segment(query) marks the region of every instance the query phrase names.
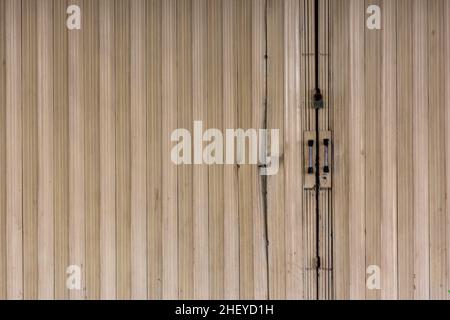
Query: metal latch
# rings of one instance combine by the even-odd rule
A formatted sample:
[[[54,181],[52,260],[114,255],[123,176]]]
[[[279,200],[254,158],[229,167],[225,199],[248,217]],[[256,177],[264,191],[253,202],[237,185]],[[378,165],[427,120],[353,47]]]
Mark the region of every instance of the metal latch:
[[[316,158],[317,142],[319,149],[319,173],[320,189],[330,189],[332,185],[332,163],[331,159],[332,151],[332,135],[331,131],[320,131],[318,142],[315,131],[306,131],[304,134],[304,189],[314,189],[316,186]]]

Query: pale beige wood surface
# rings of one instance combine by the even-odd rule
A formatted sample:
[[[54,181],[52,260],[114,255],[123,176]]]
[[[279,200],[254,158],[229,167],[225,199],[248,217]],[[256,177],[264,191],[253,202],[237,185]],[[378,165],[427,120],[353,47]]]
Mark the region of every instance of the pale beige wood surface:
[[[148,251],[148,299],[162,299],[162,294],[162,184],[162,123],[162,92],[161,88],[162,70],[162,53],[161,49],[162,41],[161,24],[162,0],[154,0],[147,3],[147,105],[147,218],[147,227],[148,235],[147,239]]]
[[[252,127],[252,0],[245,0],[243,1],[238,1],[237,12],[237,38],[238,84],[237,89],[238,95],[238,114],[237,127],[246,130]],[[239,230],[239,245],[240,253],[239,257],[240,273],[240,298],[253,299],[254,295],[253,234],[252,189],[251,179],[252,173],[251,169],[249,165],[244,164],[238,166],[239,225],[237,226]],[[236,150],[236,159],[249,159],[249,149],[244,150]],[[210,185],[215,182],[210,180]]]
[[[450,125],[449,127],[450,119],[450,36],[450,20],[445,18],[445,35],[444,37],[445,41],[444,62],[446,67],[445,70],[445,89],[444,89],[446,93],[445,98],[445,119],[446,127],[445,125],[446,148],[446,190],[447,194],[446,201],[446,253],[447,258],[446,262],[447,266],[447,271],[450,266],[450,197],[448,197],[448,193],[450,189],[450,139],[447,137],[450,137]],[[444,11],[444,17],[450,17],[450,3],[446,0]],[[447,272],[447,288],[450,284],[450,277]]]
[[[269,264],[268,262],[269,292],[269,299],[286,299],[286,260],[285,217],[284,213],[285,207],[284,196],[284,162],[281,157],[279,165],[279,170],[277,175],[267,177],[267,198],[268,214],[267,218],[268,228]],[[284,117],[277,109],[284,105],[284,59],[285,55],[284,50],[284,37],[280,35],[284,34],[284,9],[283,2],[273,0],[269,0],[267,4],[267,40],[268,66],[267,70],[268,74],[267,83],[267,129],[280,129],[280,137],[284,136]],[[283,156],[283,151],[284,141],[280,139],[279,144],[279,151],[281,156]]]
[[[440,0],[428,1],[428,19],[429,23],[428,38],[428,47],[429,53],[428,68],[429,116],[428,120],[429,134],[429,196],[430,258],[430,299],[445,299],[449,297],[446,278],[448,271],[446,263],[446,192],[445,188],[446,182],[444,173],[446,169],[445,162],[445,96],[443,93],[445,89],[445,74],[442,72],[444,67],[444,52],[445,48],[444,35],[444,1]]]
[[[395,1],[385,1],[383,4],[383,9],[385,13],[382,42],[381,98],[381,121],[383,128],[381,131],[381,209],[380,215],[381,221],[381,248],[380,267],[383,272],[384,276],[382,280],[381,299],[396,299],[398,294],[397,265],[398,267],[397,242],[397,131],[397,110],[396,106],[397,102],[397,56],[396,31],[397,7]]]
[[[382,202],[381,193],[381,167],[382,163],[381,134],[381,98],[382,48],[383,50],[381,32],[369,29],[365,27],[364,38],[364,67],[363,72],[365,73],[364,82],[364,104],[359,107],[364,107],[364,119],[362,123],[363,129],[365,157],[365,254],[365,269],[372,265],[381,266],[381,206]],[[366,285],[366,299],[380,299],[380,290],[369,290]],[[377,5],[382,7],[382,1],[375,1],[371,2],[367,0],[363,8],[364,10],[371,4]],[[386,20],[387,12],[384,18]],[[355,196],[359,196],[358,192]]]
[[[346,25],[345,19],[332,18],[333,25],[348,29],[349,41],[342,35],[342,31],[332,33],[332,83],[333,97],[339,104],[333,113],[334,133],[334,161],[336,170],[350,170],[348,177],[336,171],[333,184],[335,228],[334,232],[335,290],[337,297],[375,299],[448,299],[448,209],[447,192],[448,152],[446,144],[449,124],[446,118],[446,59],[445,50],[447,36],[445,2],[440,0],[408,1],[398,0],[372,2],[348,1],[349,8],[335,4],[338,10],[344,9],[345,16],[350,16],[350,29]],[[370,30],[365,27],[366,7],[370,4],[378,4],[382,10],[382,30]],[[368,268],[373,265],[380,267],[381,287],[372,291],[366,284]],[[347,120],[337,113],[347,90],[350,90],[350,113]],[[350,46],[350,67],[342,71],[339,57],[347,51]],[[340,84],[337,80],[350,70],[350,84]],[[342,185],[348,178],[350,184],[347,192]],[[350,231],[349,239],[342,235],[348,227]],[[342,167],[337,161],[347,162],[348,169]],[[345,195],[349,200],[349,209],[345,207]],[[348,147],[350,160],[345,155]]]
[[[148,291],[147,286],[147,187],[146,179],[147,175],[146,132],[146,44],[145,36],[146,16],[146,3],[142,0],[131,1],[131,76],[131,183],[131,299],[146,299]]]
[[[66,269],[69,264],[69,181],[68,177],[69,163],[69,114],[68,83],[68,34],[67,30],[58,26],[65,23],[66,19],[66,1],[53,0],[53,13],[54,17],[53,21],[54,59],[53,63],[54,69],[54,89],[53,93],[54,113],[54,150],[54,202],[55,262],[55,299],[69,299],[69,292],[66,286]]]
[[[0,63],[0,259],[0,299],[7,299],[6,262],[6,215],[7,217],[6,210],[6,160],[6,63]],[[0,1],[0,17],[2,18],[2,22],[0,22],[0,61],[6,61],[5,23],[4,23],[6,16],[5,5],[5,1]]]
[[[224,255],[226,258],[224,261],[224,282],[227,284],[224,288],[224,299],[239,299],[240,278],[239,267],[239,238],[238,179],[238,173],[237,166],[227,164],[224,168]],[[223,2],[223,59],[223,124],[224,128],[232,128],[237,126],[237,116],[238,112],[237,101],[237,43],[236,43],[238,28],[236,27],[237,11],[237,0]]]
[[[115,87],[115,48],[114,25],[114,2],[107,0],[101,0],[99,3],[99,17],[100,75],[99,99],[100,115],[99,123],[100,145],[100,248],[100,299],[116,299],[116,204],[115,199],[116,195],[115,156],[115,101],[114,97]]]
[[[350,276],[349,280],[350,290],[350,299],[363,299],[365,295],[365,219],[366,212],[365,203],[365,182],[366,178],[365,145],[365,112],[364,103],[365,99],[364,70],[364,44],[365,22],[364,16],[365,8],[363,2],[355,0],[350,0],[350,13],[349,17],[350,21],[348,31],[350,35],[350,103],[348,123],[353,125],[349,126],[349,207],[349,258]],[[338,144],[335,148],[339,148]],[[335,240],[338,242],[339,238]]]
[[[117,256],[116,258],[117,264],[116,276],[117,282],[117,299],[127,299],[131,298],[131,184],[131,131],[130,92],[131,33],[130,28],[130,6],[128,1],[122,0],[115,0],[115,70],[116,74],[115,89],[116,115],[115,119],[116,123],[116,207]]]
[[[285,145],[291,147],[285,149],[285,186],[286,186],[284,198],[285,205],[286,271],[286,299],[299,299],[303,298],[303,292],[297,288],[303,288],[303,280],[302,255],[303,251],[302,240],[302,216],[297,208],[301,208],[303,204],[302,197],[298,197],[297,191],[302,189],[303,167],[298,159],[302,159],[303,146],[302,142],[303,134],[299,116],[300,100],[300,1],[286,1],[284,11],[285,10],[284,38],[285,44],[285,86],[284,97]]]
[[[38,268],[37,259],[38,255],[37,238],[37,226],[38,218],[37,213],[38,167],[38,155],[37,151],[38,135],[37,126],[38,122],[37,93],[38,80],[37,75],[37,39],[34,33],[37,27],[37,4],[33,1],[22,1],[22,14],[21,18],[22,26],[22,66],[21,70],[22,82],[22,152],[23,159],[22,166],[22,179],[23,193],[22,197],[23,241],[23,291],[25,299],[37,299],[37,284]]]
[[[179,299],[188,299],[193,296],[194,291],[193,250],[193,243],[194,241],[193,232],[193,171],[192,166],[180,166],[178,169],[178,213],[179,225],[178,229],[179,245],[178,251],[179,261]],[[193,133],[192,102],[192,83],[194,80],[192,76],[192,5],[191,1],[182,0],[177,2],[177,69],[178,73],[177,80],[177,103],[179,107],[177,114],[177,127],[186,129]]]
[[[54,197],[53,193],[54,183],[53,161],[54,157],[53,151],[54,147],[53,143],[54,139],[53,114],[53,44],[52,29],[53,21],[52,12],[53,8],[51,0],[45,0],[37,8],[38,76],[38,87],[37,91],[38,97],[38,146],[40,146],[38,154],[38,240],[37,244],[39,249],[38,254],[38,299],[54,299],[54,278],[55,274],[54,255]]]
[[[22,299],[24,296],[23,249],[23,215],[22,194],[23,196],[22,174],[22,82],[20,69],[22,53],[21,40],[21,2],[12,0],[8,0],[5,4],[5,10],[6,70],[6,115],[5,119],[6,125],[6,217],[5,225],[6,229],[6,275],[5,273],[7,299]]]
[[[86,245],[85,249],[86,265],[86,299],[100,299],[100,174],[100,150],[99,145],[100,141],[99,128],[100,124],[99,75],[99,23],[98,18],[99,2],[94,0],[84,2],[86,14],[84,16],[84,36],[83,40],[84,52],[84,96],[85,118],[84,130],[85,138],[85,189],[84,193],[85,201],[85,237]]]
[[[69,265],[81,268],[81,290],[72,290],[69,296],[73,299],[84,299],[86,296],[86,288],[85,283],[86,279],[85,230],[85,150],[85,111],[84,88],[84,65],[83,42],[84,34],[79,31],[76,31],[68,34],[68,78],[69,110]],[[72,1],[68,3],[77,5],[83,10],[83,3],[80,1]]]
[[[194,159],[193,178],[193,199],[194,257],[194,299],[208,299],[210,296],[210,284],[209,235],[209,209],[208,186],[208,167],[198,164]],[[193,120],[206,122],[207,118],[207,67],[204,62],[207,58],[207,0],[194,0],[192,5],[193,11],[193,26],[192,30],[193,52],[192,58],[193,92]],[[236,266],[238,262],[231,257],[229,260]],[[234,287],[239,279],[234,279]],[[226,112],[224,112],[224,119],[226,119]],[[223,269],[228,269],[226,264]],[[224,250],[226,250],[226,244],[224,244]]]
[[[267,209],[265,196],[266,178],[260,175],[261,170],[257,165],[251,168],[252,179],[252,208],[253,230],[253,243],[254,299],[268,299],[268,286],[267,267],[268,263],[267,250]],[[267,42],[266,44],[265,15],[266,1],[254,0],[252,2],[252,123],[252,128],[257,129],[261,129],[265,128],[266,93],[267,85],[265,74],[266,66],[266,61],[265,57]],[[258,159],[258,163],[262,162]]]
[[[315,85],[314,53],[314,0],[69,0],[0,0],[0,227],[0,299],[398,299],[448,299],[450,255],[450,221],[448,191],[450,187],[449,102],[450,3],[444,0],[319,0],[319,82],[326,102],[317,117],[310,98]],[[275,176],[261,176],[264,163],[248,165],[250,147],[233,151],[246,164],[202,164],[202,154],[190,165],[175,165],[171,160],[171,134],[177,127],[189,130],[194,140],[194,121],[203,121],[203,129],[250,129],[280,129],[279,171]],[[332,132],[332,189],[315,190],[304,190],[304,131],[315,136],[315,130]],[[382,30],[370,30],[365,26],[370,3],[382,8]],[[67,30],[68,5],[77,4],[81,10],[81,30]],[[368,266],[380,266],[381,288],[373,291],[366,286]],[[68,290],[68,266],[81,267],[81,290]],[[269,140],[265,152],[275,142]]]
[[[413,56],[413,114],[413,156],[414,170],[413,174],[414,180],[414,265],[415,282],[414,283],[415,288],[414,295],[414,299],[425,299],[429,298],[429,271],[430,263],[429,230],[429,159],[427,150],[429,150],[429,130],[428,126],[429,110],[428,104],[429,100],[427,84],[428,78],[428,57],[427,38],[428,32],[427,1],[421,0],[415,0],[413,4],[413,39],[414,43]]]
[[[179,296],[178,269],[178,226],[177,205],[178,193],[177,168],[170,159],[171,146],[170,139],[171,134],[177,127],[177,108],[176,91],[177,93],[176,46],[177,4],[175,0],[170,0],[166,1],[162,1],[162,54],[162,156],[162,247],[162,299],[177,299]]]
[[[412,7],[409,0],[401,0],[397,2],[397,37],[398,41],[397,46],[397,139],[402,138],[403,143],[397,143],[397,197],[398,201],[397,208],[397,234],[398,240],[397,244],[398,260],[398,298],[403,299],[412,299],[414,295],[414,247],[412,244],[414,241],[414,221],[413,198],[414,189],[413,180],[413,137],[412,133],[413,127],[413,112],[410,111],[413,104],[413,97],[411,94],[413,86],[413,56]]]
[[[340,44],[349,42],[350,36],[349,27],[350,23],[349,16],[350,12],[349,7],[350,1],[341,2],[330,1],[330,11],[335,13],[330,16],[330,58],[329,62],[332,70],[330,81],[331,88],[329,101],[331,108],[334,150],[333,165],[334,170],[333,179],[332,205],[333,209],[333,272],[334,296],[338,299],[348,299],[350,295],[350,290],[349,225],[349,172],[350,142],[349,137],[350,127],[347,123],[350,113],[350,88],[347,84],[347,80],[350,74],[350,46]]]
[[[206,71],[207,76],[206,86],[207,92],[206,121],[204,128],[211,128],[223,130],[223,71],[221,67],[223,56],[223,44],[222,40],[223,34],[222,30],[223,26],[222,19],[222,1],[210,0],[207,3],[207,24],[206,28],[207,32],[207,53],[204,60],[207,64]],[[223,165],[209,165],[208,172],[209,240],[209,268],[215,272],[210,272],[210,299],[221,299],[224,295],[224,246],[223,242],[224,236],[224,230],[223,226],[224,218],[223,177]],[[218,150],[216,150],[213,157],[216,158]],[[251,233],[247,236],[251,237]]]

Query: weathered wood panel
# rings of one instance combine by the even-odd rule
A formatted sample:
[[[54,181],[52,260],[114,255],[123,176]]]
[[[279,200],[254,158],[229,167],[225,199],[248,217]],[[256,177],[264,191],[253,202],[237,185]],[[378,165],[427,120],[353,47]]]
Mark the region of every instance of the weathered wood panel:
[[[0,228],[0,299],[20,299],[334,299],[447,299],[450,276],[449,187],[450,69],[450,4],[444,0],[319,0],[319,81],[326,103],[316,114],[310,97],[316,81],[314,0],[113,0],[41,0],[0,0]],[[304,189],[304,131],[332,131],[332,189]],[[266,145],[246,129],[279,129],[279,168],[275,175],[261,176],[267,165],[262,158],[250,165],[250,140],[258,142],[258,154],[269,153],[275,142],[268,139]],[[174,129],[186,129],[191,135],[190,151],[192,164],[174,164],[171,157],[176,141],[172,141]],[[226,129],[241,129],[246,133],[244,150],[233,143],[234,156],[243,163],[223,164],[226,159]],[[81,10],[81,30],[67,30],[68,5],[77,5]],[[368,5],[381,7],[381,30],[367,29]],[[218,137],[203,137],[207,128],[223,135],[224,149],[211,151]],[[67,279],[77,274],[69,266],[81,268],[80,289],[67,288]],[[382,287],[374,290],[367,286],[367,279],[379,267]],[[202,121],[202,131],[194,132],[195,121]],[[207,154],[219,163],[204,164]],[[203,150],[195,150],[198,141]]]

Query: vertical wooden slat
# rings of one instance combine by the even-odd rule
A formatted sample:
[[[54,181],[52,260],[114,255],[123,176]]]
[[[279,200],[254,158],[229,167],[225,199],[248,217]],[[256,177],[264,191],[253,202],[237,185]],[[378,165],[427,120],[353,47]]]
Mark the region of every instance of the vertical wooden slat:
[[[446,18],[445,21],[445,33],[444,37],[445,41],[445,49],[444,53],[445,61],[445,93],[446,91],[445,100],[445,118],[446,156],[446,225],[446,243],[447,265],[447,271],[450,265],[450,196],[449,198],[450,190],[450,121],[450,19]],[[444,17],[450,17],[450,2],[445,0]],[[450,287],[450,273],[447,272],[447,287]]]
[[[284,149],[284,116],[282,110],[284,103],[284,11],[284,3],[276,0],[269,0],[267,4],[267,26],[268,68],[267,129],[279,129],[279,135],[280,139],[279,144],[280,159],[278,174],[267,178],[268,182],[268,215],[269,267],[269,299],[284,299],[286,296],[286,262],[284,202],[284,165],[283,161]]]
[[[207,12],[208,16],[207,25],[207,60],[205,61],[208,65],[207,76],[207,127],[222,130],[223,113],[222,106],[222,71],[220,67],[222,64],[222,29],[221,4],[220,0],[207,1]],[[223,221],[223,167],[217,164],[211,164],[208,169],[209,207],[209,246],[210,268],[210,294],[212,299],[222,299],[224,294],[224,273],[223,236],[224,230]]]
[[[147,173],[147,198],[148,266],[148,299],[162,299],[162,294],[162,184],[162,125],[161,125],[163,113],[162,108],[162,98],[161,94],[162,76],[161,24],[162,4],[161,0],[147,1],[147,54],[146,58],[147,68]]]
[[[311,27],[310,0],[303,0],[301,3],[301,21],[300,19],[302,33],[301,34],[301,79],[302,79],[300,88],[301,100],[301,122],[304,130],[308,131],[313,129],[310,122],[311,112],[311,105],[310,101],[311,91],[311,71],[314,67],[309,61],[311,60],[310,53],[310,41],[311,37],[310,32]],[[316,285],[311,281],[316,278],[315,268],[312,266],[314,262],[314,253],[311,249],[311,230],[314,226],[311,216],[315,214],[312,201],[316,202],[314,192],[308,189],[304,189],[302,193],[303,207],[302,206],[303,232],[302,242],[304,252],[303,256],[304,282],[303,290],[305,299],[311,299],[311,289]],[[304,141],[303,133],[301,133],[300,141]]]
[[[332,234],[332,211],[330,206],[331,192],[333,190],[323,188],[326,182],[322,179],[321,184],[322,186],[319,195],[319,234],[317,235],[319,243],[320,269],[319,267],[318,283],[319,287],[318,298],[324,300],[331,299],[333,287],[332,278]],[[330,130],[330,110],[332,106],[329,102],[330,93],[329,84],[329,15],[329,0],[320,0],[319,5],[319,86],[322,92],[324,100],[324,107],[319,111],[318,122],[320,131]],[[324,137],[320,137],[319,142],[322,146]],[[323,153],[318,156],[323,159],[325,158]]]
[[[396,1],[383,1],[383,8],[385,13],[383,21],[382,50],[382,73],[381,122],[383,125],[381,131],[381,175],[381,263],[380,267],[383,273],[381,292],[381,299],[396,299],[398,291],[397,266],[398,265],[397,246],[397,108],[396,99],[397,95],[396,58],[396,50],[397,30],[396,26],[397,6]]]
[[[381,194],[381,159],[381,81],[382,43],[381,32],[378,30],[371,30],[365,27],[365,53],[364,57],[365,61],[365,101],[364,105],[365,111],[365,118],[362,123],[365,129],[365,193],[357,193],[361,197],[365,197],[365,202],[366,258],[366,268],[372,265],[381,267],[381,213],[382,209],[381,204],[382,199]],[[366,288],[366,299],[380,299],[380,291]],[[365,4],[365,8],[372,4],[382,7],[381,1],[371,1],[367,0]]]
[[[349,222],[349,229],[350,285],[350,299],[363,299],[365,295],[365,213],[365,177],[366,173],[365,164],[365,135],[364,128],[365,110],[364,103],[365,99],[364,78],[364,32],[366,28],[364,17],[364,2],[357,0],[350,0],[350,42],[350,102],[349,121],[352,125],[349,128]]]
[[[21,1],[13,0],[7,0],[5,5],[6,43],[6,243],[7,299],[23,299],[23,253],[22,230],[23,226],[22,215],[22,128],[21,67]]]
[[[69,114],[69,253],[70,265],[78,266],[81,270],[81,290],[70,290],[70,296],[73,299],[85,299],[85,187],[85,167],[84,163],[85,147],[84,121],[85,109],[84,103],[83,58],[83,32],[80,30],[71,30],[68,35],[68,49],[69,55],[68,60]],[[83,9],[82,1],[70,1],[69,4],[74,4],[79,6],[82,13]]]
[[[116,72],[116,211],[117,271],[117,295],[118,299],[129,299],[131,296],[131,156],[130,99],[130,62],[131,58],[130,49],[131,44],[130,21],[130,2],[123,0],[116,0],[115,5],[115,20]]]
[[[444,38],[444,1],[440,0],[431,0],[427,2],[428,4],[428,18],[429,24],[428,35],[428,48],[429,52],[428,69],[429,115],[428,121],[429,131],[429,211],[430,266],[430,299],[446,299],[448,295],[446,284],[446,274],[448,271],[446,264],[446,226],[445,163],[445,96],[442,94],[445,89],[444,60],[444,51],[445,47]]]
[[[261,169],[257,166],[253,165],[251,172],[252,176],[252,196],[253,218],[253,257],[254,279],[254,299],[268,299],[267,246],[266,224],[267,222],[267,209],[265,195],[265,187],[266,177],[261,175]],[[266,53],[266,40],[265,15],[266,1],[254,0],[252,2],[252,128],[259,130],[265,128],[266,106],[266,61],[265,57]],[[259,140],[258,149],[259,155],[264,150],[260,150],[261,144]],[[259,164],[261,159],[257,159]]]
[[[162,275],[162,295],[163,299],[178,299],[178,234],[177,197],[177,167],[171,160],[170,156],[172,144],[170,140],[171,134],[176,128],[177,122],[177,102],[176,97],[177,87],[176,74],[177,76],[176,63],[176,16],[177,2],[173,0],[162,1],[162,108],[163,112],[162,117],[162,176],[164,177],[162,181],[162,252],[163,258]]]
[[[239,226],[238,191],[238,173],[236,165],[225,165],[224,170],[224,281],[225,285],[224,290],[224,299],[239,299],[239,283],[240,279],[239,268]],[[236,26],[237,4],[235,0],[222,1],[223,7],[223,84],[223,126],[225,130],[228,129],[237,128],[237,117],[238,113],[237,106],[237,48],[236,44],[237,30]]]
[[[131,287],[133,299],[147,299],[147,224],[146,179],[147,175],[146,168],[147,163],[146,156],[146,70],[145,58],[146,54],[145,25],[146,5],[144,0],[135,0],[131,2],[131,111],[131,154],[131,243],[132,247],[131,252]]]
[[[208,170],[207,166],[196,163],[193,169],[193,217],[194,239],[194,298],[199,299],[208,299],[210,296],[210,278],[208,238],[209,232],[209,227],[208,218],[209,214],[208,195]],[[207,70],[208,66],[204,63],[207,57],[207,4],[206,0],[193,0],[193,56],[193,119],[205,123],[207,119]],[[223,268],[227,269],[226,264]]]
[[[53,34],[54,38],[53,57],[54,86],[53,95],[54,116],[53,118],[54,132],[53,136],[54,140],[54,236],[55,249],[54,251],[55,267],[55,299],[66,299],[70,296],[66,286],[66,269],[69,264],[69,116],[68,71],[68,32],[67,28],[61,28],[60,25],[65,25],[66,19],[66,1],[53,0]]]
[[[99,299],[100,295],[100,149],[100,135],[99,128],[100,124],[99,97],[99,71],[99,2],[95,0],[84,0],[84,13],[82,23],[84,47],[84,96],[85,120],[85,211],[86,267],[86,297],[89,299]]]
[[[23,195],[22,202],[23,210],[22,214],[23,224],[23,287],[25,299],[37,299],[38,251],[38,236],[37,232],[38,216],[37,200],[38,194],[38,129],[37,118],[38,114],[37,97],[38,76],[37,71],[37,39],[35,32],[37,25],[37,2],[29,0],[23,0],[22,5],[22,80],[22,152],[23,156],[22,175],[22,181]]]
[[[340,2],[330,1],[331,9],[330,22],[331,66],[331,83],[330,103],[332,111],[333,149],[334,158],[332,163],[333,171],[333,242],[334,248],[333,263],[334,291],[336,299],[349,299],[350,289],[349,226],[349,142],[349,127],[347,123],[349,115],[350,88],[345,79],[348,79],[350,70],[349,47],[350,36],[349,19],[349,1]]]
[[[252,2],[248,0],[238,2],[237,38],[238,46],[238,127],[245,131],[252,127],[252,56]],[[239,257],[240,271],[240,299],[254,299],[254,294],[253,238],[253,217],[251,195],[252,194],[251,185],[252,173],[249,165],[245,164],[238,167],[239,201],[239,241],[240,253]],[[236,159],[241,159],[247,162],[249,148],[240,150],[236,148]],[[210,179],[210,185],[215,181]],[[246,157],[243,156],[245,152]]]
[[[284,197],[285,205],[286,276],[286,299],[302,299],[303,293],[302,242],[302,216],[298,208],[302,208],[302,198],[298,193],[302,188],[303,172],[303,168],[299,160],[303,159],[302,141],[297,139],[302,136],[303,129],[297,118],[300,105],[300,82],[300,42],[299,24],[300,18],[299,1],[287,0],[284,7],[284,39],[285,53],[284,68],[285,96],[283,112],[284,112],[285,130],[284,145],[285,143],[285,184],[286,188]]]
[[[317,224],[320,223],[320,217],[317,221],[317,206],[321,204],[317,202],[315,190],[307,189],[304,193],[304,198],[307,204],[304,214],[307,220],[306,227],[306,241],[307,253],[305,257],[305,263],[307,283],[307,291],[306,298],[312,300],[317,299],[320,293],[320,289],[318,284],[319,276],[317,265],[317,257],[319,253],[317,251],[320,247],[317,242],[319,237]],[[307,66],[305,74],[304,97],[305,101],[306,113],[304,119],[305,123],[305,127],[309,131],[316,131],[316,114],[311,97],[315,87],[315,25],[315,0],[305,0],[305,24],[306,30],[304,47],[302,51]]]
[[[7,285],[6,260],[6,246],[7,242],[6,233],[6,218],[7,214],[6,207],[6,138],[6,65],[6,53],[5,21],[6,17],[5,2],[4,0],[0,0],[0,71],[0,299],[7,299],[6,289]]]
[[[38,297],[41,299],[54,299],[54,278],[55,274],[54,261],[54,214],[53,207],[54,203],[53,192],[54,185],[53,170],[53,139],[54,135],[53,126],[53,37],[52,29],[53,21],[53,8],[51,0],[40,1],[37,10],[38,74],[39,83],[38,81],[38,143],[39,147],[38,156]]]
[[[114,96],[115,88],[115,69],[114,10],[114,2],[107,0],[103,0],[99,1],[100,55],[100,156],[100,257],[100,295],[101,299],[116,299],[116,203],[115,198],[116,194],[115,173],[116,168],[115,155],[115,100]]]
[[[193,177],[192,165],[184,165],[178,166],[178,214],[179,224],[178,228],[179,254],[179,299],[192,299],[194,290],[193,273]],[[193,61],[192,58],[192,3],[188,0],[179,0],[177,8],[177,50],[178,72],[177,81],[178,97],[178,112],[177,127],[186,129],[192,134],[193,130],[192,107],[192,68]]]
[[[398,298],[403,299],[412,299],[414,295],[414,237],[413,182],[413,114],[412,110],[413,100],[412,94],[413,86],[413,74],[412,9],[411,0],[397,0],[397,7],[397,124],[397,172],[398,180],[397,184],[398,214],[398,230]]]
[[[413,153],[414,199],[414,263],[415,285],[414,297],[417,299],[428,299],[430,282],[429,273],[429,260],[430,256],[429,241],[429,188],[428,184],[429,172],[428,152],[429,148],[428,119],[428,48],[427,38],[428,34],[427,0],[414,0],[413,7],[413,68],[414,72],[413,77],[413,142],[414,148]]]

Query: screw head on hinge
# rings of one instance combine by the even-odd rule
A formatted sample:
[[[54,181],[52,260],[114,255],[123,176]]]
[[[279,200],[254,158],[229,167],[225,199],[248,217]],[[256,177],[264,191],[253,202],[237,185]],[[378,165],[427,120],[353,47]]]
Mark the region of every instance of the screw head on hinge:
[[[313,99],[313,107],[316,109],[320,109],[324,107],[324,103],[322,94],[320,89],[318,88],[314,90]]]

